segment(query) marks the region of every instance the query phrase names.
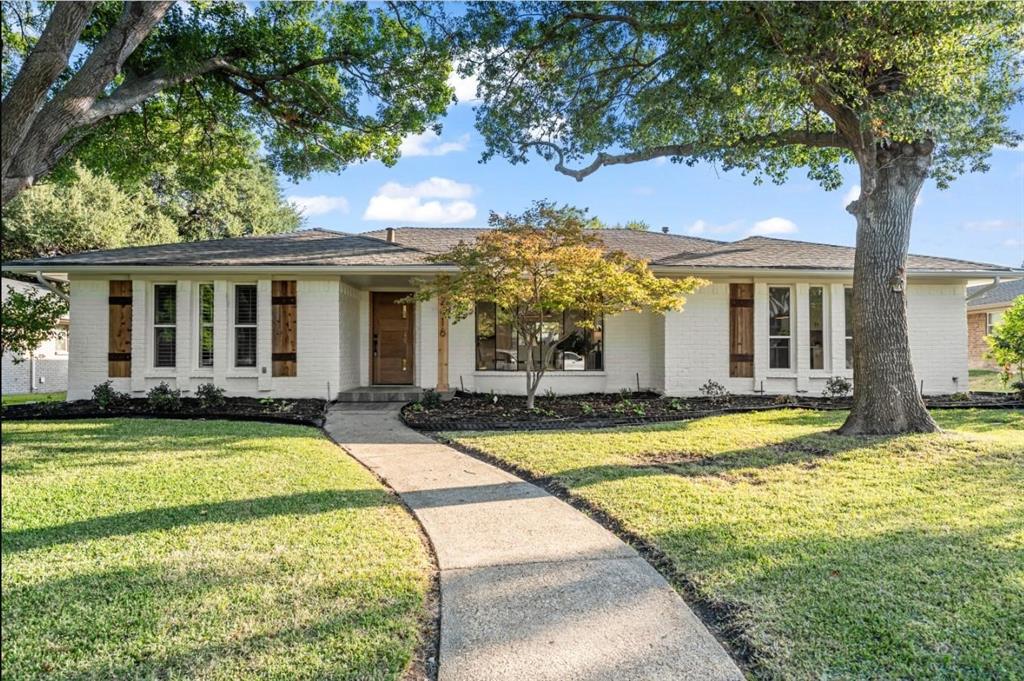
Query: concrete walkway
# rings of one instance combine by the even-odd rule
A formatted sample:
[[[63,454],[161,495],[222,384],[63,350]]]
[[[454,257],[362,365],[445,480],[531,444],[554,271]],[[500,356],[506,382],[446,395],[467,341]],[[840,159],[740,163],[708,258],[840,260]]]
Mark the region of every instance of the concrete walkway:
[[[440,568],[441,609],[439,681],[482,681],[490,679],[572,680],[743,679],[739,669],[664,578],[631,548],[593,520],[539,488],[501,470],[434,441],[410,429],[398,419],[398,405],[361,404],[332,406],[325,427],[332,438],[397,491],[418,517],[434,545]]]

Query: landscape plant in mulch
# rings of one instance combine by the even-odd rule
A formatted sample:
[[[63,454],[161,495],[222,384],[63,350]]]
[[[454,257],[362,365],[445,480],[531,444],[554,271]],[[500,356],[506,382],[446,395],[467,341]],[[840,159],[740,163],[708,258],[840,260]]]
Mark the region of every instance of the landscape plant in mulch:
[[[2,408],[2,416],[4,420],[71,419],[118,417],[149,417],[191,419],[215,419],[267,421],[321,426],[327,402],[322,399],[282,399],[239,397],[225,397],[222,389],[202,386],[196,392],[196,397],[182,397],[180,391],[171,389],[165,382],[153,388],[145,398],[131,398],[128,394],[116,391],[108,381],[95,387],[92,399],[63,402],[43,402],[13,405]]]
[[[666,397],[654,392],[624,392],[613,394],[602,393],[560,396],[549,394],[537,400],[535,408],[527,410],[525,398],[520,396],[459,392],[444,404],[416,402],[404,406],[401,417],[410,427],[430,431],[466,430],[539,429],[630,425],[692,419],[715,414],[793,408],[824,410],[850,409],[851,399],[847,396],[832,397],[797,395],[728,394],[712,386],[698,397]],[[1006,394],[996,393],[959,393],[952,395],[926,397],[926,404],[931,408],[1024,407],[1024,401]]]

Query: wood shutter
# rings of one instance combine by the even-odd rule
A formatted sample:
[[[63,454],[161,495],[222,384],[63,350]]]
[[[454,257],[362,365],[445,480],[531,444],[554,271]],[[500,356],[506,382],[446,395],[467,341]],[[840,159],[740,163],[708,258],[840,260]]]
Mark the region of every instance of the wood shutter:
[[[110,280],[109,285],[108,312],[108,376],[112,378],[131,377],[132,344],[132,282],[123,280]]]
[[[730,284],[729,377],[753,377],[754,330],[753,317],[753,284]]]
[[[296,281],[272,281],[272,373],[273,377],[286,376],[297,376],[297,344]]]

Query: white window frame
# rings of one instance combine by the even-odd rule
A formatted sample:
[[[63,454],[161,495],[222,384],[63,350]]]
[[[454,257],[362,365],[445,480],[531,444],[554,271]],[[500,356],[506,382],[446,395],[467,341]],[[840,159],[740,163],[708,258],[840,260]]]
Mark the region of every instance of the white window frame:
[[[149,327],[153,332],[149,344],[150,348],[151,368],[157,371],[167,371],[177,369],[177,348],[180,340],[177,330],[178,297],[177,292],[177,282],[152,282],[149,299],[153,302],[149,305],[150,321]],[[175,360],[173,365],[157,365],[157,351],[156,347],[157,331],[163,328],[173,328],[175,332]],[[169,285],[174,290],[175,302],[175,310],[174,321],[170,323],[157,323],[157,302],[156,288]]]
[[[846,292],[850,291],[849,301],[852,315],[853,290],[852,286],[845,286],[843,295],[844,305],[844,314],[843,319],[844,329],[844,365],[847,371],[853,371],[852,361],[853,333],[852,322],[848,325],[846,324],[847,314],[847,296]],[[845,360],[848,355],[851,359],[848,365]],[[847,349],[851,350],[847,354]]]
[[[986,336],[991,336],[995,326],[1001,321],[1002,314],[998,312],[986,312]],[[998,320],[994,320],[997,315],[1001,318]]]
[[[231,328],[230,341],[230,365],[235,372],[249,373],[256,374],[259,362],[259,325],[260,321],[259,306],[259,288],[257,282],[234,282],[231,287],[231,295],[230,324]],[[237,337],[236,328],[252,328],[256,330],[256,358],[253,365],[238,365],[237,360]],[[255,323],[249,324],[241,324],[237,323],[238,308],[237,303],[237,289],[241,286],[251,286],[256,292],[256,314]]]
[[[808,357],[808,366],[810,371],[816,374],[828,374],[831,370],[831,341],[830,337],[831,323],[831,310],[830,287],[825,284],[809,284],[807,291],[807,303],[808,315],[806,332],[808,353],[811,347],[810,336],[813,326],[811,318],[812,313],[811,300],[811,291],[816,288],[822,289],[822,340],[823,366],[819,370],[811,367],[810,357]]]
[[[69,352],[69,324],[65,323],[60,323],[57,325],[58,331],[54,338],[54,352],[58,355],[67,355]]]
[[[795,344],[794,340],[795,314],[796,302],[794,286],[789,284],[769,284],[767,290],[767,313],[768,353],[768,369],[772,372],[792,373],[796,371],[794,359]],[[771,295],[772,289],[785,289],[789,291],[789,335],[771,335]],[[787,339],[789,343],[789,367],[773,367],[771,363],[772,357],[771,342],[778,339]]]
[[[216,287],[214,281],[199,281],[195,283],[193,294],[194,306],[193,316],[195,327],[195,348],[192,354],[195,369],[199,372],[211,372],[214,366],[216,354],[216,323],[218,316],[216,300]],[[214,354],[209,365],[203,365],[202,360],[202,334],[204,327],[210,328],[214,344],[213,350]],[[213,294],[213,318],[211,322],[206,323],[202,321],[202,290],[204,286],[209,286]]]

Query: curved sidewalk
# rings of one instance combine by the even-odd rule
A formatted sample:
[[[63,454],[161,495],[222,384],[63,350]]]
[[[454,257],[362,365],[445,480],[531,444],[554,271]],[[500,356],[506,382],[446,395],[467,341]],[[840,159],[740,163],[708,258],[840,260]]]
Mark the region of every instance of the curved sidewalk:
[[[400,423],[397,405],[357,404],[332,406],[324,428],[335,441],[394,488],[416,514],[433,543],[440,568],[441,609],[439,681],[483,681],[489,679],[580,680],[743,679],[740,670],[665,579],[625,543],[585,515],[532,484],[417,433]]]

